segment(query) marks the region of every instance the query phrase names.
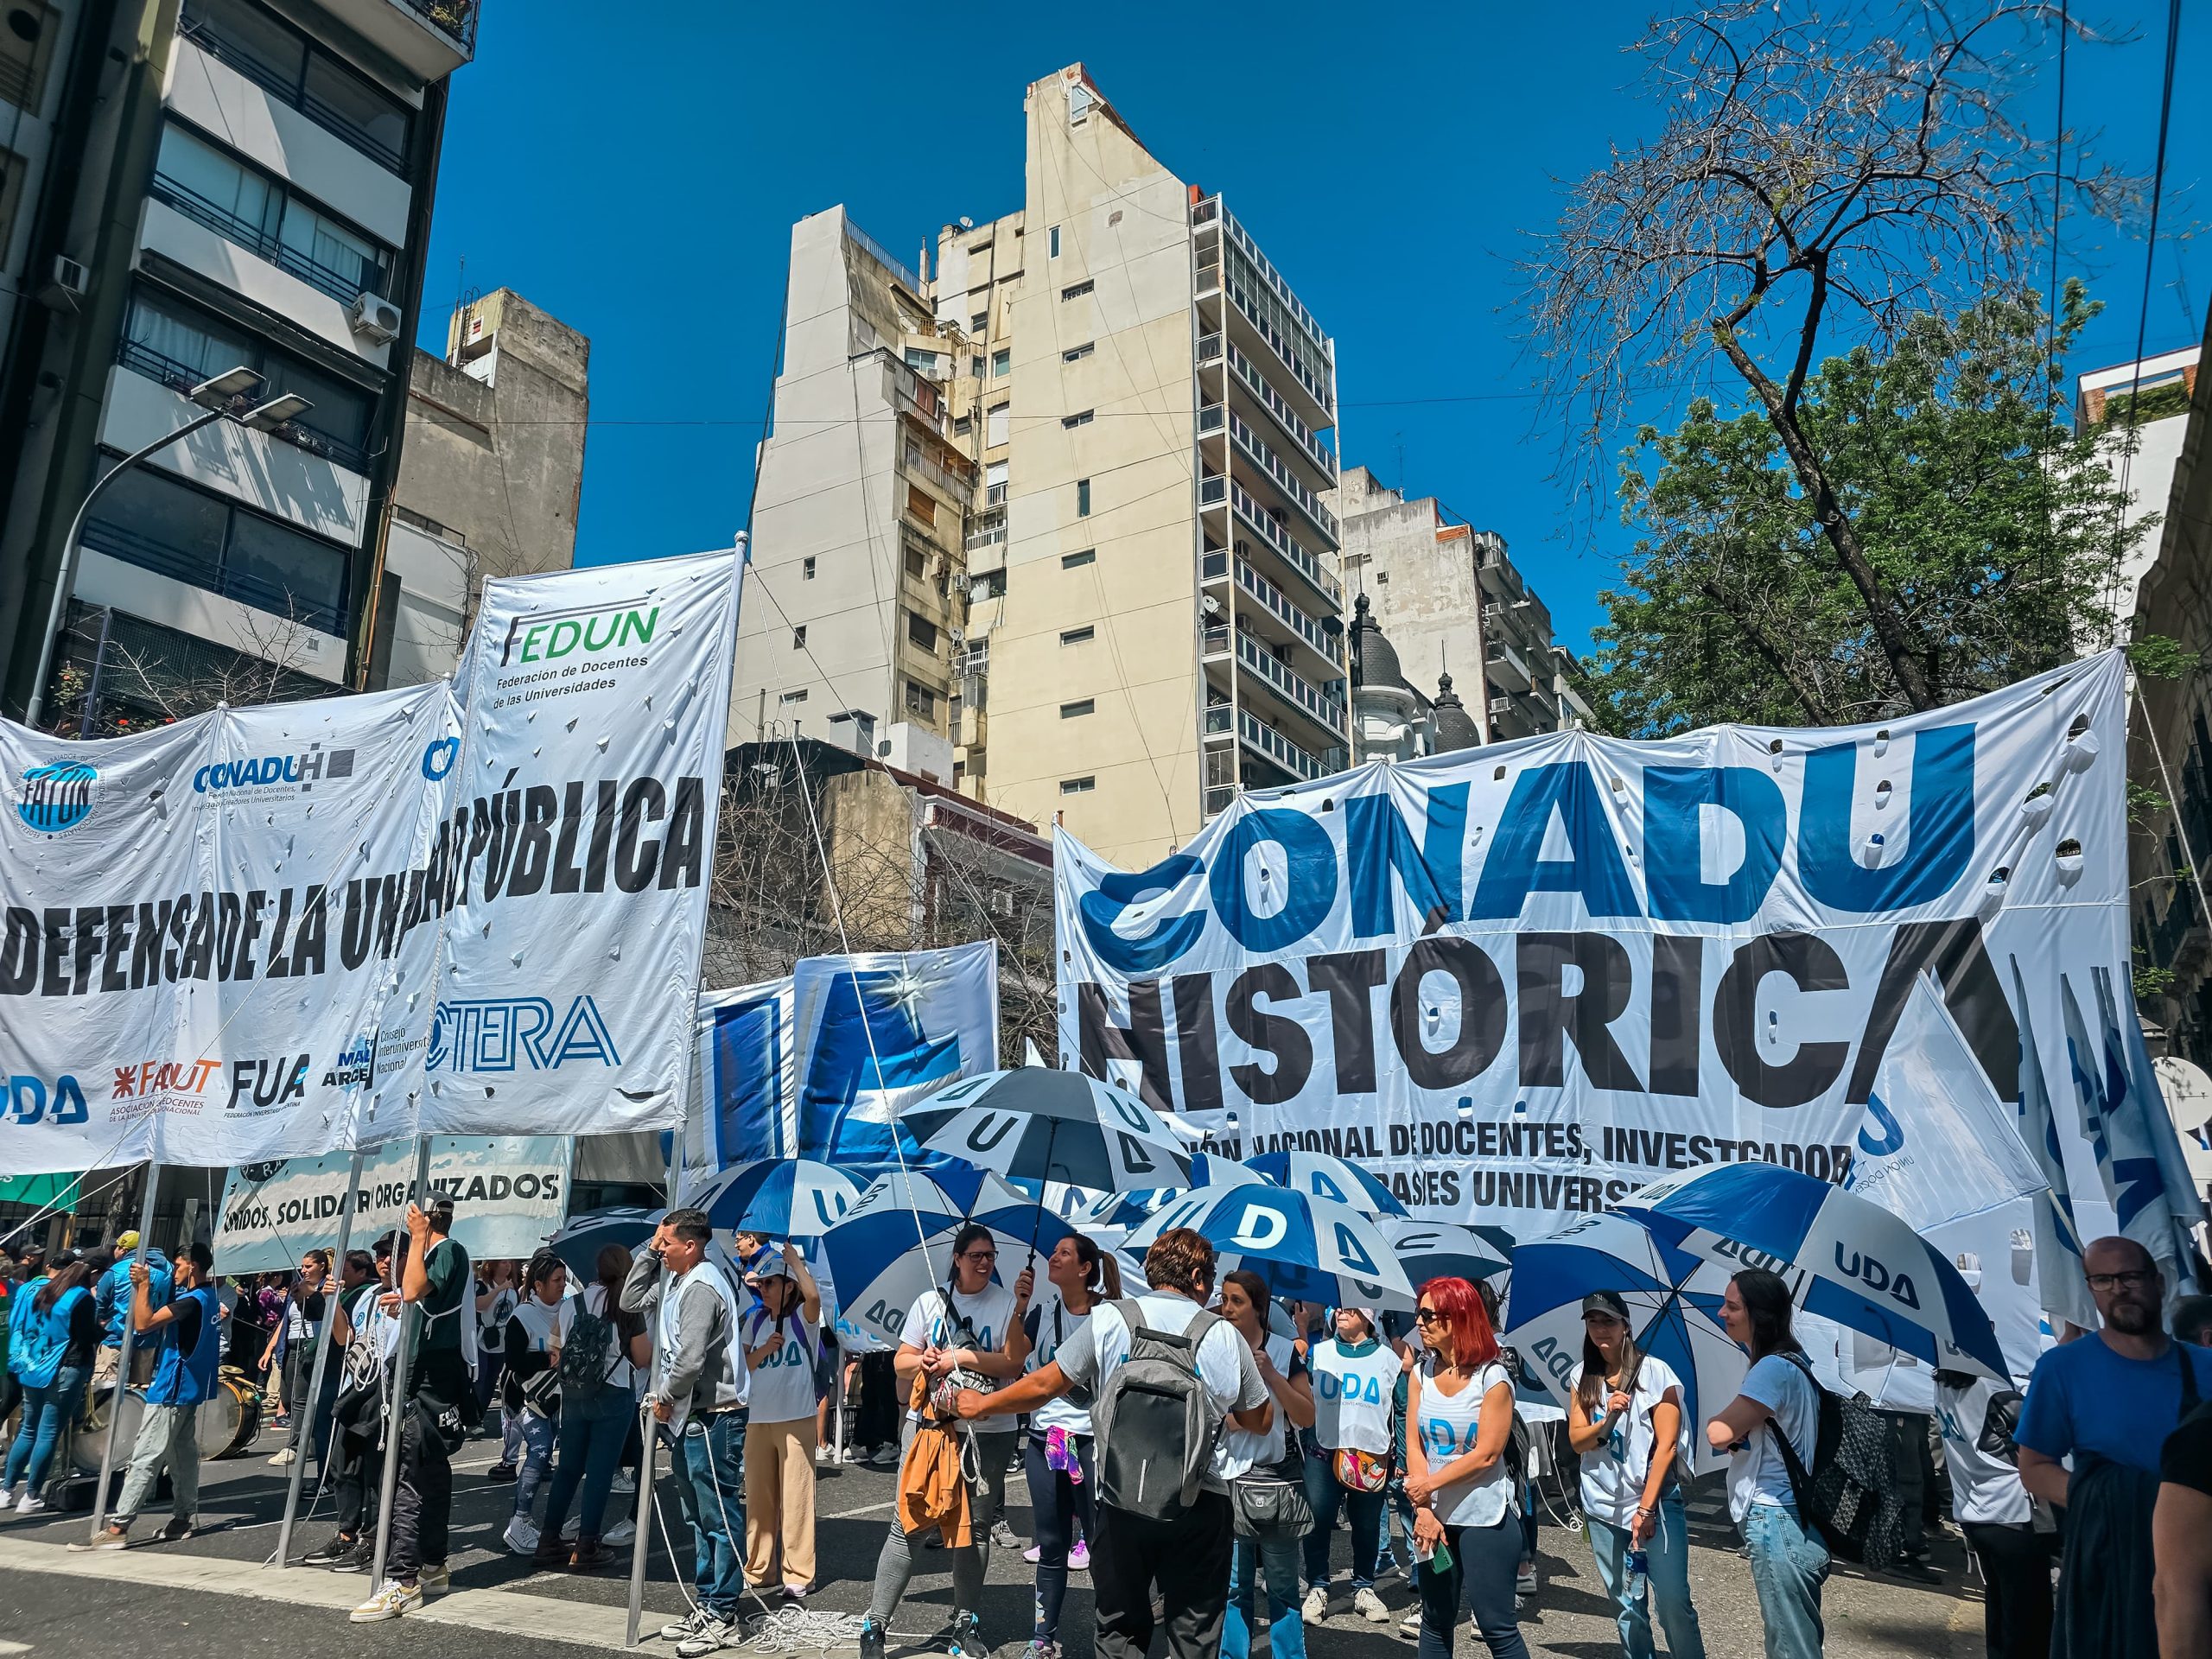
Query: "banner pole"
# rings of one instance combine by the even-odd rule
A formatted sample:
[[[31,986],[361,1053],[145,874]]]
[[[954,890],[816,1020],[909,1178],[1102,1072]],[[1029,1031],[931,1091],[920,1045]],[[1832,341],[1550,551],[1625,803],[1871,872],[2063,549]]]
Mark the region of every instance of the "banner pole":
[[[401,1294],[400,1325],[392,1376],[392,1396],[389,1405],[373,1562],[370,1580],[372,1595],[382,1589],[386,1567],[410,1360],[410,1337],[415,1322],[408,1319],[404,1289],[404,1274],[397,1269],[397,1253],[395,1248],[395,1289]],[[411,1201],[419,1206],[427,1193],[431,1138],[418,1135]]]
[[[131,1310],[127,1306],[123,1324],[117,1376],[109,1403],[109,1417],[99,1481],[94,1496],[90,1537],[96,1541],[106,1525],[110,1487],[113,1474],[124,1402],[128,1396],[136,1329]],[[160,1166],[150,1159],[147,1161],[145,1184],[137,1225],[139,1242],[137,1261],[145,1262],[149,1248]],[[135,1307],[136,1292],[133,1287],[131,1306]]]
[[[639,1645],[648,1557],[651,1494],[658,1453],[658,1426],[651,1413],[640,1408],[641,1447],[627,1608],[625,1647],[633,1649]],[[681,1119],[671,1135],[670,1154],[665,1177],[666,1208],[675,1207],[679,1176],[684,1163],[685,1122]]]
[[[358,1149],[352,1154],[346,1195],[325,1294],[325,1312],[318,1334],[306,1397],[308,1419],[304,1441],[307,1450],[315,1454],[319,1470],[327,1470],[329,1446],[317,1447],[320,1397],[332,1344],[346,1261],[350,1247],[365,1163],[365,1153]],[[279,1571],[289,1566],[289,1549],[308,1459],[304,1452],[292,1460],[274,1561]]]

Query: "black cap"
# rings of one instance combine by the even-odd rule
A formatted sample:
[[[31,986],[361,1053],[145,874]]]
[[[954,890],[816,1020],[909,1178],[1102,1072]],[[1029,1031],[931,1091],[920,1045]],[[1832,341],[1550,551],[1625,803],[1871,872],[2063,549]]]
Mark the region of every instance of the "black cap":
[[[1611,1290],[1599,1289],[1586,1294],[1582,1301],[1581,1312],[1584,1316],[1595,1313],[1606,1314],[1626,1325],[1630,1320],[1628,1307],[1620,1295]]]

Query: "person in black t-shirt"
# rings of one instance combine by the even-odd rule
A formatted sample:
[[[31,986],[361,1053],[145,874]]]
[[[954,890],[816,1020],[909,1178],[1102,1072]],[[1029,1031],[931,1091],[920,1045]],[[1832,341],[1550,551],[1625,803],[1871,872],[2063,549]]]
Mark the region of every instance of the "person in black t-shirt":
[[[2153,1581],[2159,1652],[2163,1659],[2212,1659],[2212,1405],[2201,1405],[2168,1435],[2161,1452],[2158,1494],[2152,1519]]]

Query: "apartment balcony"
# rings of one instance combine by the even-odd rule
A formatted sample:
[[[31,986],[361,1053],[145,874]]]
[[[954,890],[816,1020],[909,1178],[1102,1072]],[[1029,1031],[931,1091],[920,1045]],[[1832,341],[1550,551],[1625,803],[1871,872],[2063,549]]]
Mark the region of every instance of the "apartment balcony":
[[[1334,487],[1339,480],[1336,457],[1298,415],[1288,401],[1264,375],[1254,359],[1231,345],[1227,347],[1227,361],[1236,380],[1242,383],[1293,443],[1295,452],[1318,471],[1324,488]],[[1200,365],[1214,360],[1205,354],[1205,340],[1201,340]],[[1219,342],[1220,335],[1205,337]]]
[[[1528,594],[1520,574],[1507,556],[1503,539],[1494,534],[1478,532],[1476,536],[1481,587],[1485,594],[1494,600],[1508,602],[1526,599]]]
[[[1330,679],[1341,678],[1344,673],[1342,634],[1332,633],[1292,603],[1282,591],[1242,558],[1232,561],[1236,585],[1261,607],[1246,613],[1271,642],[1302,645],[1316,659],[1317,671]]]
[[[326,9],[395,59],[424,83],[439,81],[474,59],[480,0],[323,0]]]
[[[963,476],[914,449],[910,449],[901,460],[901,469],[908,477],[926,484],[943,493],[956,511],[964,509],[973,498],[974,480],[972,471]]]
[[[1224,335],[1217,331],[1202,335],[1196,345],[1195,366],[1205,367],[1222,360],[1225,344]]]
[[[1236,658],[1239,665],[1261,680],[1292,712],[1315,724],[1337,747],[1346,740],[1345,710],[1342,702],[1313,684],[1261,645],[1249,631],[1236,631]]]
[[[1201,659],[1228,658],[1233,651],[1232,629],[1226,621],[1208,624],[1203,627],[1201,636]]]
[[[1249,491],[1233,479],[1227,480],[1225,497],[1238,519],[1260,539],[1260,543],[1281,561],[1287,580],[1302,583],[1321,601],[1330,615],[1340,614],[1343,606],[1341,587],[1313,554],[1268,513]],[[1243,544],[1237,550],[1247,551]]]
[[[1536,684],[1527,660],[1511,644],[1501,639],[1492,639],[1488,643],[1485,654],[1486,669],[1491,681],[1511,691],[1526,693]]]
[[[1290,773],[1294,780],[1311,782],[1342,769],[1343,750],[1334,748],[1321,755],[1313,754],[1243,709],[1237,710],[1236,734],[1242,745]]]
[[[1201,730],[1206,737],[1224,736],[1233,734],[1235,710],[1230,702],[1211,703],[1206,708]]]
[[[970,553],[990,546],[1003,544],[1007,539],[1006,512],[1003,505],[985,511],[974,519],[965,538],[965,547]]]
[[[928,431],[939,436],[946,436],[949,423],[944,396],[938,385],[880,349],[880,353],[889,374],[894,405],[904,414],[920,423]]]
[[[1338,520],[1297,474],[1294,470],[1273,451],[1256,430],[1231,410],[1227,416],[1230,431],[1246,454],[1332,547],[1341,541]]]

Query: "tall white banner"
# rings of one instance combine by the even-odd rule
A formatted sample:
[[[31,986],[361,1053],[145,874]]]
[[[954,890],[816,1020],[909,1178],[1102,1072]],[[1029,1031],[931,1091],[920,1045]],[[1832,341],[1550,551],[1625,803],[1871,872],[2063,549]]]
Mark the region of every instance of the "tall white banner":
[[[0,771],[8,795],[0,819],[0,1066],[8,1092],[0,1121],[0,1171],[15,1173],[83,1169],[142,1160],[216,1166],[377,1142],[410,1133],[429,1030],[435,911],[424,881],[439,822],[440,785],[429,776],[458,733],[448,687],[443,683],[385,693],[214,712],[131,736],[73,743],[0,721]]]
[[[442,845],[448,854],[442,951],[419,1125],[424,1134],[608,1133],[671,1128],[681,1122],[695,1027],[698,970],[714,848],[741,564],[735,551],[488,582],[461,673],[468,709],[454,759]]]
[[[1667,1173],[1718,1160],[1765,1160],[1841,1180],[1914,989],[1924,976],[2006,1116],[2019,1098],[2024,1022],[2050,1077],[2069,1077],[2059,975],[2106,968],[2124,993],[2127,979],[2123,664],[2107,653],[1971,702],[1878,724],[1811,731],[1725,727],[1647,743],[1565,733],[1400,764],[1376,763],[1312,785],[1243,797],[1179,851],[1141,874],[1114,869],[1064,833],[1056,842],[1063,1063],[1140,1082],[1147,1099],[1206,1127],[1230,1157],[1297,1146],[1366,1164],[1421,1214],[1540,1233]],[[2078,1129],[2062,1128],[2075,1192],[2097,1190],[2096,1164]],[[2008,1001],[2016,966],[2028,1007]]]

